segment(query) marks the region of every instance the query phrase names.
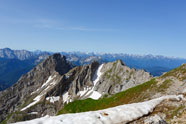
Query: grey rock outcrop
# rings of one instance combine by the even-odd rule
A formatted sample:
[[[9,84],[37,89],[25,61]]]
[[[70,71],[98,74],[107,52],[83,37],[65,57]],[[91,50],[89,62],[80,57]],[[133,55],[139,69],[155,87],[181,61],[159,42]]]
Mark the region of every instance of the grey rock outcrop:
[[[167,124],[167,122],[159,116],[157,115],[153,115],[155,116],[148,117],[145,121],[144,119],[144,124]]]
[[[54,87],[54,89],[49,92],[48,92],[47,96],[62,96],[66,93],[68,93],[68,99],[67,101],[63,99],[63,103],[67,103],[71,101],[73,101],[80,98],[78,94],[79,91],[83,91],[86,87],[92,87],[93,85],[93,80],[92,82],[95,73],[99,65],[99,63],[95,62],[91,63],[93,64],[82,66],[76,67],[72,69],[62,77],[60,82]]]
[[[64,76],[64,80],[59,83],[59,85],[62,84],[68,84],[68,86],[65,86],[66,90],[66,91],[62,93],[68,92],[69,101],[73,101],[77,99],[84,99],[89,97],[93,92],[90,91],[95,91],[101,94],[101,96],[104,96],[105,94],[110,95],[120,92],[135,86],[143,83],[150,80],[152,77],[149,73],[144,71],[145,70],[139,70],[131,69],[124,64],[121,60],[120,60],[113,62],[109,63],[105,63],[101,65],[98,64],[100,63],[94,62],[90,65],[80,66],[75,68],[71,70],[66,74]],[[98,80],[96,84],[94,84],[95,76],[98,72],[97,71],[99,66],[101,66],[100,71],[101,75],[99,75]],[[55,96],[58,94],[52,94]],[[61,90],[59,91],[65,91],[63,90],[59,89]],[[61,86],[56,86],[59,87]],[[82,93],[79,92],[84,92]]]
[[[72,67],[66,60],[65,56],[61,56],[60,54],[55,54],[52,56],[48,57],[45,61],[41,63],[28,73],[22,76],[16,84],[4,91],[0,92],[0,122],[6,118],[8,114],[9,114],[15,111],[16,110],[23,104],[26,99],[30,97],[30,94],[42,86],[42,85],[48,78],[48,77],[54,73],[58,73],[61,75],[69,71]]]
[[[0,121],[6,118],[8,114],[17,111],[17,113],[15,113],[9,118],[8,122],[22,121],[44,116],[47,115],[54,115],[66,104],[75,100],[84,99],[89,98],[93,94],[99,95],[96,99],[100,98],[106,94],[111,95],[125,90],[132,87],[143,83],[151,79],[152,77],[150,74],[142,70],[131,69],[124,64],[121,60],[116,61],[112,63],[106,63],[101,65],[97,62],[92,62],[94,63],[88,65],[80,66],[73,68],[66,60],[65,56],[61,56],[60,54],[56,54],[51,56],[28,73],[20,78],[20,79],[14,86],[3,92],[0,92],[0,112],[3,116],[0,117]],[[31,116],[30,117],[30,113],[38,113]],[[15,119],[18,118],[18,120]]]
[[[104,64],[102,70],[101,70],[103,74],[97,85],[95,89],[98,91],[103,93],[104,94],[114,94],[125,90],[135,86],[143,83],[150,80],[152,77],[149,73],[144,71],[145,70],[137,70],[133,68],[132,69],[128,67],[120,60],[117,61],[112,63],[108,63]]]

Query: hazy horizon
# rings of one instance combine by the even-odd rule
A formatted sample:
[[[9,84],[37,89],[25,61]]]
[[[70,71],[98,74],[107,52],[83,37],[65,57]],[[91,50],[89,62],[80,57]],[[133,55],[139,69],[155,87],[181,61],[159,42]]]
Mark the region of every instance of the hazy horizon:
[[[38,49],[34,50],[20,49],[14,49],[7,47],[3,48],[0,48],[1,49],[6,49],[7,48],[13,50],[24,50],[32,52],[35,52],[39,51],[44,52],[59,53],[63,52],[70,53],[76,53],[80,52],[78,53],[91,54],[92,53],[101,55],[102,54],[122,54],[126,55],[139,56],[146,56],[151,55],[155,57],[160,56],[171,58],[186,59],[186,58],[182,57],[170,56],[162,55],[158,54],[160,55],[149,54],[151,53],[147,54],[137,54],[123,53],[113,53],[109,52],[111,53],[107,52],[97,52],[91,51],[93,52],[81,51],[63,51],[65,50],[58,51],[54,51],[40,50]]]

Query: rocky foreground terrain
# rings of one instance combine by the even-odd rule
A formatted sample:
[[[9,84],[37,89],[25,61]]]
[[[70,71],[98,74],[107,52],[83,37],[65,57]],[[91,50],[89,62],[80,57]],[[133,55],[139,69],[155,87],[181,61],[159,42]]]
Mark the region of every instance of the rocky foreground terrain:
[[[142,102],[168,95],[182,95],[182,99],[176,100],[164,99],[147,114],[145,114],[126,123],[137,124],[144,123],[149,124],[158,123],[156,124],[167,123],[185,123],[185,115],[186,106],[185,108],[186,80],[186,64],[184,64],[180,67],[164,74],[160,77],[154,78],[147,72],[143,70],[136,70],[128,67],[120,60],[113,62],[101,64],[94,62],[91,64],[82,66],[74,67],[66,60],[66,57],[59,54],[54,54],[41,63],[28,73],[20,78],[18,82],[15,85],[4,91],[0,92],[0,123],[9,123],[23,121],[43,117],[47,115],[52,116],[68,113],[74,113],[92,111],[114,107],[120,105]]]

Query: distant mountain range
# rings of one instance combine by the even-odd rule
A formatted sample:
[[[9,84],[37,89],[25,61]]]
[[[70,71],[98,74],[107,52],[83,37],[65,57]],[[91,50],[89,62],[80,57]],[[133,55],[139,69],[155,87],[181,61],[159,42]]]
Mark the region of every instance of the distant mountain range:
[[[107,54],[109,53],[102,54],[96,53],[74,52],[60,52],[61,54],[66,56],[68,61],[75,65],[76,66],[82,65],[89,64],[95,61],[97,61],[100,63],[108,62],[112,62],[118,60],[118,59],[123,60],[125,64],[131,68],[142,69],[146,70],[146,71],[151,73],[154,76],[160,76],[161,74],[179,66],[184,63],[186,63],[186,59],[180,58],[174,58],[162,56],[146,55],[141,55],[119,54]],[[29,71],[39,63],[44,60],[50,55],[54,54],[53,52],[39,51],[40,50],[35,51],[19,50],[13,50],[9,48],[3,48],[5,49],[0,49],[0,90],[7,89],[5,88],[9,87],[16,82],[21,76]]]
[[[4,48],[6,49],[0,49],[0,91],[5,89],[9,87],[15,83],[17,82],[17,81],[21,76],[21,75],[25,74],[38,64],[40,62],[45,59],[45,58],[49,56],[49,54],[44,52],[40,53],[37,53],[24,50],[12,50],[8,48]]]

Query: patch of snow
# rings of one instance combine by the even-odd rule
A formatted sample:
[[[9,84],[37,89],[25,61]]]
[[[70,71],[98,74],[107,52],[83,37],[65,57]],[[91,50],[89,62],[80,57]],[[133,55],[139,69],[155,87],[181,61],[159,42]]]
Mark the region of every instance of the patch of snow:
[[[92,87],[87,88],[89,87],[85,88],[84,89],[83,91],[79,91],[78,93],[80,96],[81,97],[86,97],[91,98],[96,100],[100,98],[102,96],[99,92],[95,91],[94,90],[95,87],[98,81],[99,81],[102,74],[101,70],[103,66],[103,64],[101,64],[98,68],[94,76],[93,81],[94,86],[91,88]]]
[[[169,96],[165,96],[147,101],[138,103],[128,104],[115,107],[97,111],[93,111],[80,113],[72,114],[66,114],[52,117],[48,116],[43,117],[29,121],[15,123],[18,124],[104,124],[102,123],[108,124],[121,123],[125,124],[131,121],[138,119],[138,118],[148,114],[148,113],[152,112],[154,108],[164,100],[168,99],[175,100],[181,100],[183,97],[183,95],[175,96],[177,95],[167,95]]]
[[[40,100],[43,95],[38,95],[40,96],[35,97],[33,102],[28,105],[22,109],[20,110],[23,111],[29,108],[39,102]]]
[[[80,95],[80,97],[85,96],[83,95],[87,95],[85,94],[90,90],[87,89],[82,90],[84,91],[80,91],[79,90],[78,95]]]
[[[40,88],[35,91],[30,94],[32,95],[40,90]]]
[[[48,80],[42,85],[42,89],[44,86],[47,86],[49,82],[53,79],[52,76],[49,76]]]
[[[51,96],[53,97],[48,97],[45,99],[51,102],[52,103],[56,103],[54,102],[59,101],[60,97],[61,96]]]
[[[100,79],[100,78],[102,74],[101,70],[104,64],[101,64],[98,68],[94,77],[93,81],[94,87]]]
[[[47,88],[44,89],[47,90],[49,87],[50,85],[55,85],[56,82],[55,81],[52,82],[51,81],[57,76],[55,75],[53,77],[52,76],[49,76],[49,77],[45,83],[43,83],[43,85],[41,86],[42,87],[31,93],[31,95],[35,94],[36,92],[38,92],[40,89],[43,88],[47,86]],[[51,82],[51,83],[50,82]]]
[[[23,111],[34,105],[40,101],[41,97],[43,97],[46,93],[49,88],[52,88],[50,87],[56,84],[56,83],[57,82],[52,80],[55,79],[56,75],[53,76],[49,76],[48,80],[42,85],[40,89],[38,89],[34,92],[31,93],[31,95],[34,93],[38,91],[42,88],[44,88],[44,89],[38,96],[33,99],[33,102],[28,105],[22,109],[20,110]]]
[[[69,98],[68,92],[67,92],[65,93],[64,93],[62,97],[63,99],[63,103],[68,103],[70,101]]]
[[[49,78],[44,85],[43,83],[44,86],[41,87],[45,87],[44,91],[46,91],[50,88],[52,87],[50,86],[53,86],[58,82],[54,80],[56,76],[55,74],[53,77],[49,77]]]
[[[95,91],[93,91],[91,95],[88,97],[96,100],[97,100],[102,96],[99,92]]]
[[[34,115],[39,113],[37,112],[32,112],[28,114],[34,114]]]
[[[94,86],[92,89],[84,89],[83,91],[79,91],[78,94],[80,97],[89,98],[93,98],[91,99],[98,100],[102,95],[98,92],[93,90]]]
[[[86,95],[89,94],[90,90],[91,92],[92,87],[84,87],[84,90],[83,91],[79,91],[78,94],[80,97],[88,96]]]

